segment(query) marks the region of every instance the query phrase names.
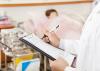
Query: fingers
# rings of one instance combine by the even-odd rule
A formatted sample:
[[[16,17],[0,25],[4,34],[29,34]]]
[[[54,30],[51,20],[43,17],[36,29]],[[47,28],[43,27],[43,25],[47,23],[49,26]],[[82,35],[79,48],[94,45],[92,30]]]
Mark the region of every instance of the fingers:
[[[49,43],[50,42],[48,37],[45,37],[44,39],[43,37],[43,41],[47,43]]]
[[[50,60],[49,59],[50,67],[54,66],[53,65],[54,61]]]
[[[50,63],[51,71],[59,71],[57,70],[57,66],[55,62],[55,61],[48,60],[50,61]]]

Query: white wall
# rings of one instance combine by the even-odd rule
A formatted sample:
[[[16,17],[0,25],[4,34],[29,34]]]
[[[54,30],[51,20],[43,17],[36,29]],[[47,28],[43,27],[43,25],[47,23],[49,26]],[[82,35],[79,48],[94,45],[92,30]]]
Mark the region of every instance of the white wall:
[[[86,18],[90,12],[91,10],[91,4],[86,3],[84,4],[73,4],[75,5],[70,4],[66,5],[62,5],[48,6],[32,6],[28,7],[30,6],[26,7],[8,7],[4,8],[6,7],[2,8],[1,6],[0,10],[1,14],[3,10],[3,12],[6,11],[7,13],[7,15],[15,20],[19,21],[23,21],[27,19],[28,18],[30,14],[34,16],[32,17],[38,17],[40,15],[44,15],[44,11],[47,9],[53,8],[58,10],[57,11],[61,14],[73,15],[71,16],[76,15],[81,15],[81,16]]]

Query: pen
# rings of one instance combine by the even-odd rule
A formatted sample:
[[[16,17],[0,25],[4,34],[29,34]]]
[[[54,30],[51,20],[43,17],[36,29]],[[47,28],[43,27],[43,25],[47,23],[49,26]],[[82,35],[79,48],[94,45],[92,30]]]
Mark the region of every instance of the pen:
[[[59,25],[57,25],[57,26],[49,31],[50,32],[52,32],[58,29],[59,27]]]
[[[52,32],[58,29],[59,27],[59,25],[57,25],[56,28],[54,28],[48,32]],[[46,37],[48,37],[45,33],[44,36],[43,35],[42,39]]]

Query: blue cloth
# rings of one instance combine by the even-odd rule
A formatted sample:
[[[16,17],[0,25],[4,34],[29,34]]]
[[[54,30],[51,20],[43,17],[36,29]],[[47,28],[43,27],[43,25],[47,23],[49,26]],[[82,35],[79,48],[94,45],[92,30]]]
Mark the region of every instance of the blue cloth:
[[[22,63],[22,71],[26,71],[27,68],[31,62],[30,60],[30,62],[26,62]]]

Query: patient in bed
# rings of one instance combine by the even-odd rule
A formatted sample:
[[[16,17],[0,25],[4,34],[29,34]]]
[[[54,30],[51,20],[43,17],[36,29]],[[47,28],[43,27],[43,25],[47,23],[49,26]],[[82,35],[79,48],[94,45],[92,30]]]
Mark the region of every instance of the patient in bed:
[[[81,31],[83,24],[75,20],[64,15],[59,15],[57,11],[54,9],[50,9],[46,10],[45,14],[48,19],[46,22],[47,23],[39,24],[42,25],[41,29],[45,29],[44,30],[42,34],[43,36],[46,32],[50,31],[54,31],[58,37],[58,38],[63,39],[71,39],[75,40],[80,38]],[[43,39],[45,40],[49,39],[47,38]]]
[[[49,31],[58,26],[56,25],[60,25],[59,26],[56,30],[54,30],[57,36],[61,39],[79,39],[79,37],[81,33],[81,31],[83,24],[65,15],[63,15],[59,14],[57,10],[53,9],[49,9],[47,10],[46,10],[44,14],[45,14],[45,17],[41,17],[34,20],[35,19],[31,19],[27,21],[29,22],[25,22],[24,26],[26,30],[27,31],[31,33],[34,33],[41,38],[44,36],[45,32]],[[27,28],[28,25],[29,28]]]

